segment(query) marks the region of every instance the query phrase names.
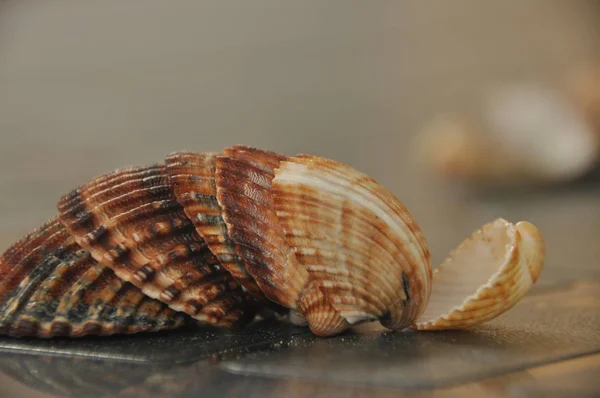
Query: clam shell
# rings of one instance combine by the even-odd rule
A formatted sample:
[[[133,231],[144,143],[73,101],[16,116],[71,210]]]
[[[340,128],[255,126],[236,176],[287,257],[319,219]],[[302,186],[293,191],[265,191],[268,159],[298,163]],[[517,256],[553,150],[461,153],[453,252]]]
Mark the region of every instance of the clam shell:
[[[430,255],[424,238],[419,228],[403,205],[388,191],[368,176],[340,163],[317,157],[304,155],[282,161],[276,170],[271,192],[274,208],[296,259],[309,273],[308,282],[301,295],[298,309],[307,319],[311,330],[318,335],[336,334],[359,322],[378,320],[389,329],[400,329],[410,326],[427,304],[431,280]]]
[[[260,300],[265,299],[264,295],[252,277],[248,272],[242,258],[236,254],[234,244],[231,240],[227,231],[227,227],[222,216],[222,210],[217,200],[217,189],[215,181],[216,162],[217,154],[210,153],[178,152],[168,156],[166,160],[168,174],[178,201],[182,205],[187,216],[193,223],[197,231],[206,242],[211,252],[215,255],[226,270],[254,297]]]
[[[535,226],[527,222],[520,222],[515,225],[498,218],[475,232],[447,257],[434,274],[434,281],[428,307],[425,312],[416,322],[417,329],[424,330],[459,329],[477,325],[495,318],[511,308],[524,297],[539,277],[543,264],[545,248],[542,236]]]
[[[163,303],[145,296],[138,288],[118,278],[110,269],[99,264],[91,258],[90,253],[81,248],[58,221],[54,218],[7,250],[0,259],[0,333],[15,336],[35,336],[42,337],[65,336],[78,337],[88,335],[108,335],[118,333],[134,333],[176,328],[184,324],[187,316],[176,313]]]
[[[244,261],[246,268],[266,297],[288,308],[295,308],[307,277],[307,272],[297,261],[286,240],[285,234],[275,212],[270,191],[275,169],[285,157],[275,153],[242,146],[237,146],[223,150],[223,155],[218,157],[216,163],[216,174],[217,196],[219,204],[223,210],[223,217],[227,226],[229,235],[234,243],[236,252]]]
[[[198,234],[173,193],[165,165],[158,164],[119,170],[100,177],[63,197],[58,205],[61,221],[82,247],[89,251],[95,260],[112,268],[118,277],[140,288],[144,294],[168,304],[173,310],[185,312],[201,322],[217,325],[234,326],[249,322],[255,316],[251,297],[241,289],[208,248],[206,243]]]

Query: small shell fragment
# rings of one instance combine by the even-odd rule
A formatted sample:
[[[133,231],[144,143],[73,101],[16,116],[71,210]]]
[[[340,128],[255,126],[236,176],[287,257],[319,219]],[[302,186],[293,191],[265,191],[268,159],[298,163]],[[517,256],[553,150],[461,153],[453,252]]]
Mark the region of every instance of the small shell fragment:
[[[477,325],[497,317],[511,308],[524,297],[539,277],[543,264],[545,248],[543,238],[538,230],[532,223],[520,222],[514,225],[500,218],[487,224],[467,238],[457,249],[450,254],[434,273],[432,293],[426,311],[416,322],[416,329],[424,330],[461,329]]]
[[[121,170],[99,177],[62,198],[58,205],[61,221],[82,247],[90,251],[95,260],[110,267],[122,279],[138,287],[147,295],[168,304],[174,310],[184,312],[204,323],[229,326],[247,323],[255,316],[251,297],[241,289],[208,248],[206,243],[198,234],[173,193],[165,165],[159,164]]]
[[[0,333],[17,337],[28,336],[48,337],[61,336],[79,337],[87,335],[104,335],[145,332],[176,328],[183,325],[188,316],[176,313],[163,303],[145,296],[138,288],[118,278],[112,271],[93,260],[88,252],[80,247],[57,220],[51,220],[8,249],[0,259],[0,275],[4,275],[0,282]]]

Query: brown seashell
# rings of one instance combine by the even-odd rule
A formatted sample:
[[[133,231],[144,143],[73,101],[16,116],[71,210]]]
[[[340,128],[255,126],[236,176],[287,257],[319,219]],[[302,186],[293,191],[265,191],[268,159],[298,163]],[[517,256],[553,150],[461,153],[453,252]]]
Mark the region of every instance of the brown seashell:
[[[246,268],[266,297],[288,308],[295,308],[298,299],[307,277],[307,271],[299,265],[286,240],[285,234],[274,210],[270,191],[275,169],[285,157],[275,153],[242,146],[237,146],[223,150],[223,155],[217,158],[216,169],[217,198],[223,210],[223,217],[227,225],[229,235],[234,243],[237,254],[244,260]]]
[[[209,250],[206,244],[198,234],[175,197],[164,165],[153,165],[121,170],[102,176],[62,198],[58,205],[61,221],[81,246],[89,251],[95,259],[113,269],[118,277],[137,286],[147,295],[168,304],[173,309],[187,313],[199,321],[217,325],[232,326],[245,323],[253,317],[253,307],[247,304],[252,300],[238,285]]]
[[[323,336],[335,335],[361,322],[375,321],[392,330],[414,326],[424,329],[460,328],[478,324],[500,315],[521,299],[535,281],[543,265],[543,240],[535,227],[528,223],[510,224],[498,221],[488,226],[461,245],[437,271],[433,291],[429,248],[418,225],[396,197],[370,177],[342,163],[309,155],[290,157],[242,145],[225,149],[222,154],[183,152],[171,153],[163,164],[123,169],[99,177],[63,197],[58,204],[59,221],[53,220],[9,249],[0,262],[0,333],[17,335],[32,334],[39,336],[126,333],[178,326],[185,313],[204,323],[233,327],[250,322],[257,313],[282,312],[278,304],[290,310],[290,322],[308,325],[315,334]],[[85,313],[69,313],[69,308],[80,308],[83,301]]]
[[[53,219],[8,249],[0,259],[0,275],[4,275],[0,282],[0,333],[15,336],[33,336],[44,337],[65,336],[78,337],[88,335],[109,335],[119,333],[135,333],[177,328],[185,323],[186,316],[175,312],[162,303],[146,296],[136,287],[118,278],[112,271],[93,260],[88,252],[80,247],[57,220]]]
[[[182,205],[187,216],[193,223],[197,231],[207,243],[210,250],[215,255],[226,270],[254,297],[260,300],[265,300],[264,295],[252,277],[246,269],[243,259],[237,255],[234,246],[227,231],[227,226],[222,216],[222,210],[217,199],[217,189],[215,181],[216,160],[217,154],[209,153],[180,152],[169,155],[166,160],[167,169],[173,189],[178,201]]]

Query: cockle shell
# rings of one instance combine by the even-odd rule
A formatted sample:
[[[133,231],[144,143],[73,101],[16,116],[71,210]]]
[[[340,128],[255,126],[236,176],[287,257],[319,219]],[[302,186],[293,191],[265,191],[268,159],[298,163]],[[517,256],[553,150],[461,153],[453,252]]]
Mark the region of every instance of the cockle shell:
[[[41,337],[99,335],[145,332],[176,328],[184,324],[187,317],[170,309],[165,304],[146,296],[134,286],[120,279],[108,268],[97,263],[86,250],[81,248],[56,219],[49,221],[10,248],[0,259],[0,333],[15,336],[37,336]]]
[[[329,337],[365,321],[378,321],[388,329],[397,330],[413,326],[422,329],[452,329],[476,325],[497,316],[513,306],[535,282],[543,263],[543,239],[532,224],[496,222],[469,238],[433,276],[428,245],[417,223],[396,197],[370,177],[346,165],[328,159],[307,155],[290,157],[245,146],[235,146],[216,153],[175,152],[167,156],[164,163],[118,170],[97,178],[61,198],[58,204],[59,217],[8,250],[0,262],[0,318],[5,326],[0,332],[12,334],[35,334],[45,337],[60,334],[102,334],[160,329],[179,326],[188,315],[203,323],[232,327],[250,323],[258,310],[289,311],[292,322],[308,325],[315,334]],[[43,293],[31,297],[33,279],[51,278],[40,286],[39,292],[73,284],[70,265],[83,263],[94,276],[89,284],[75,282],[78,297],[89,297],[83,318],[53,310],[47,314]],[[71,291],[60,288],[48,297],[55,301],[71,303]],[[149,303],[136,311],[147,314],[145,324],[137,319],[130,301]],[[101,273],[116,289],[92,287]],[[25,307],[12,298],[14,294],[24,296]],[[163,308],[160,313],[148,314],[152,306]],[[49,238],[54,233],[60,233],[60,242]],[[166,313],[174,320],[168,324],[163,318]]]
[[[216,179],[218,200],[223,209],[223,216],[227,225],[229,234],[234,241],[236,251],[244,260],[247,269],[266,297],[288,308],[295,308],[307,277],[307,271],[299,265],[286,239],[285,233],[275,212],[271,190],[275,169],[285,157],[275,153],[241,146],[225,149],[217,161]]]
[[[498,219],[487,224],[467,238],[456,250],[451,253],[435,272],[433,288],[428,307],[423,315],[416,321],[416,327],[421,330],[452,329],[460,329],[484,322],[494,318],[511,308],[522,299],[539,277],[543,264],[545,249],[544,243],[540,233],[535,226],[527,222],[512,224],[502,219]]]
[[[113,269],[117,276],[140,288],[146,295],[164,302],[174,309],[188,314],[198,320],[217,325],[232,326],[249,321],[254,315],[250,296],[243,291],[208,248],[205,241],[199,236],[174,194],[164,165],[153,165],[117,171],[101,177],[79,188],[61,199],[58,205],[61,221],[79,244],[91,253],[95,260]]]
[[[426,308],[431,282],[430,255],[422,233],[403,206],[386,190],[369,177],[343,164],[312,156],[300,156],[282,162],[275,173],[272,192],[275,211],[298,262],[308,271],[309,277],[297,307],[298,311],[306,317],[312,331],[319,335],[336,334],[362,321],[377,320],[390,329],[406,328]]]
[[[166,158],[167,169],[175,195],[182,206],[187,216],[193,223],[196,229],[223,266],[239,283],[257,299],[262,299],[264,295],[246,269],[243,259],[237,255],[233,243],[228,234],[226,225],[222,215],[222,210],[217,199],[217,190],[215,178],[217,154],[207,153],[180,152],[172,154]]]

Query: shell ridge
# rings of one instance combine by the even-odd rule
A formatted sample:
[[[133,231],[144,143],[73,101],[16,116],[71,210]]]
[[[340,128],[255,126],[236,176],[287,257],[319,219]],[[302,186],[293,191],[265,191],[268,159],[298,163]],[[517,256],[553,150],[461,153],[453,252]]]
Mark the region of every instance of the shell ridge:
[[[353,182],[349,182],[353,188],[360,188],[369,194],[377,196],[385,205],[393,209],[396,214],[408,225],[412,226],[414,230],[414,235],[418,242],[423,255],[423,260],[429,261],[430,254],[423,233],[414,221],[406,208],[392,193],[369,176],[342,163],[321,157],[308,155],[303,155],[294,159],[295,162],[309,168],[325,168],[328,173],[344,180],[349,175],[355,175]]]
[[[298,264],[285,237],[272,206],[270,189],[274,174],[274,169],[285,156],[248,147],[237,146],[223,150],[223,155],[217,157],[215,177],[219,204],[223,210],[223,218],[227,226],[228,233],[232,240],[237,254],[244,259],[247,269],[263,292],[268,298],[289,308],[295,308],[300,294],[307,280],[308,275],[305,269]],[[258,262],[249,260],[249,256],[262,250],[267,242],[270,247],[278,249],[281,261],[274,261],[261,255]],[[246,223],[247,218],[266,221],[265,223]],[[274,279],[283,281],[283,285],[277,286],[269,282]],[[259,235],[263,239],[257,240],[249,237]],[[251,179],[245,178],[252,173]]]
[[[83,203],[71,203],[72,206],[63,208],[63,211],[73,211],[77,206],[77,204],[82,205],[85,203],[95,203],[94,207],[90,210],[95,210],[99,208],[107,208],[114,204],[131,198],[135,199],[139,195],[151,191],[169,190],[170,188],[165,180],[164,176],[154,175],[150,177],[128,180],[116,185],[107,187],[106,189],[96,192],[86,197]],[[156,185],[153,185],[148,188],[134,188],[131,190],[127,190],[120,195],[112,196],[109,200],[103,201],[102,196],[123,190],[130,186],[136,187],[139,184],[147,183],[154,180],[158,180]]]
[[[27,237],[34,237],[33,240],[19,241],[5,253],[20,252],[20,257],[13,257],[10,264],[6,264],[6,256],[0,257],[0,263],[13,268],[22,267],[23,262],[30,262],[29,266],[38,271],[38,277],[30,273],[23,276],[22,283],[14,288],[20,296],[19,304],[15,303],[14,312],[0,311],[0,332],[14,336],[36,336],[46,338],[57,336],[70,336],[75,337],[91,334],[112,334],[122,332],[111,319],[105,316],[111,312],[104,309],[108,303],[103,295],[97,296],[87,305],[75,307],[86,294],[92,298],[93,294],[88,288],[90,284],[76,291],[75,287],[82,287],[79,282],[89,271],[100,267],[85,250],[80,248],[56,219],[52,219]],[[173,319],[167,323],[158,324],[157,330],[181,326],[184,321],[183,316],[173,314]],[[149,330],[138,324],[131,327],[127,332],[135,333]],[[103,268],[110,273],[103,272],[119,284],[123,284],[109,269]],[[6,294],[0,296],[0,305],[6,305]]]
[[[55,297],[60,297],[66,295],[69,289],[69,281],[77,280],[85,271],[89,255],[87,252],[83,253],[78,253],[78,247],[70,236],[63,246],[73,254],[64,254],[64,262],[57,258],[55,259],[60,262],[55,268],[51,276],[41,283],[34,295],[32,295],[24,312],[38,311],[36,307],[36,302],[44,302],[48,296]],[[44,307],[42,310],[46,318],[57,317],[60,306],[60,300],[51,307]]]
[[[80,196],[84,190],[94,199],[109,192],[111,185],[118,185],[123,189],[123,182],[132,181],[139,181],[148,176],[155,176],[160,175],[161,168],[159,163],[146,166],[133,166],[129,168],[121,169],[102,175],[89,182],[85,185],[80,186],[62,197],[57,206],[60,213],[66,212],[70,209],[77,205]]]
[[[198,277],[196,273],[218,272],[217,268],[209,270],[209,263],[219,263],[218,259],[214,256],[185,213],[185,209],[179,204],[170,181],[167,164],[139,167],[131,176],[114,175],[107,177],[99,183],[94,180],[79,188],[77,195],[71,195],[72,201],[80,203],[80,213],[74,214],[70,207],[62,207],[61,220],[82,246],[90,251],[96,260],[107,264],[119,278],[140,288],[147,296],[162,301],[174,309],[202,318],[199,303],[206,300],[196,299],[193,306],[188,303],[181,302],[182,290],[203,294],[201,290],[195,289],[193,279]],[[248,311],[253,312],[252,306],[239,302],[240,307],[246,306]],[[233,283],[232,277],[226,273],[225,278],[231,279],[222,283]],[[90,199],[90,192],[96,191],[96,196]],[[113,190],[115,182],[121,188]],[[241,291],[240,287],[233,284],[234,289]],[[87,214],[80,223],[82,213]],[[224,288],[215,286],[218,291]],[[139,175],[147,176],[140,179]]]
[[[0,305],[0,314],[10,317],[12,313],[18,312],[27,301],[37,288],[48,276],[52,271],[53,266],[52,257],[46,256],[42,248],[46,245],[52,245],[58,235],[61,235],[60,231],[54,232],[55,224],[51,221],[42,227],[40,232],[35,234],[31,241],[27,240],[18,242],[16,245],[20,246],[19,251],[19,255],[24,254],[20,259],[13,257],[12,260],[18,262],[11,267],[10,271],[2,280],[3,283],[9,283],[16,277],[20,277],[22,270],[17,266],[20,264],[28,264],[27,273],[13,291],[3,295],[3,301]],[[42,256],[42,265],[38,266],[38,257]],[[9,262],[5,260],[3,255],[0,262],[10,264]],[[29,253],[26,249],[30,249]]]
[[[368,223],[366,219],[359,217],[360,222],[356,223],[356,217],[353,213],[346,212],[346,216],[355,226],[349,233],[351,234],[362,242],[372,242],[372,246],[370,246],[368,251],[363,251],[359,248],[355,249],[364,261],[368,260],[384,270],[389,270],[389,264],[393,264],[396,260],[393,255],[388,252],[390,247],[395,248],[403,262],[407,263],[404,247],[393,241],[385,234],[381,240],[372,241],[372,237],[367,234]],[[332,248],[328,249],[324,244],[320,244],[321,241],[332,243],[334,234],[324,233],[327,231],[326,224],[334,218],[328,218],[328,214],[320,214],[318,219],[311,220],[311,216],[298,212],[287,212],[278,210],[277,213],[280,219],[291,218],[298,220],[310,220],[312,225],[318,226],[316,233],[305,236],[298,233],[294,230],[287,231],[286,235],[291,243],[297,246],[307,246],[310,242],[318,248],[321,255],[329,253],[335,254],[347,249],[341,248]],[[390,294],[393,290],[388,279],[385,274],[375,275],[381,282],[380,287],[388,287]],[[374,259],[373,254],[381,254],[387,261]],[[296,205],[304,205],[305,201],[292,199]],[[304,251],[298,248],[297,254],[304,256]],[[382,245],[384,241],[389,242],[386,246]]]
[[[286,162],[285,166],[290,174],[292,173],[300,179],[299,184],[306,184],[314,186],[321,190],[343,198],[345,194],[335,189],[338,186],[349,189],[360,196],[361,201],[355,202],[366,206],[372,211],[375,216],[385,219],[387,226],[394,226],[393,231],[402,233],[401,240],[416,243],[410,246],[417,246],[421,252],[421,246],[417,240],[411,236],[411,230],[407,231],[390,217],[382,206],[370,199],[368,195],[373,195],[371,191],[361,189],[359,185],[351,185],[351,181],[346,180],[343,178],[336,178],[334,173],[327,172],[320,174],[318,178],[311,167],[303,164],[298,164],[291,162]],[[406,259],[409,263],[414,264],[418,258],[425,262],[429,262],[425,252],[420,253],[411,252],[412,259]],[[385,205],[389,204],[379,196],[381,195],[376,195]],[[333,179],[328,176],[328,174],[334,175]]]
[[[249,274],[241,257],[235,252],[234,243],[229,235],[226,223],[222,215],[222,209],[217,198],[216,173],[216,161],[218,154],[210,153],[173,153],[166,159],[167,171],[174,186],[174,191],[178,201],[202,238],[206,241],[210,250],[219,260],[225,269],[229,271],[235,280],[251,293],[259,301],[264,301],[264,296],[254,281],[253,277]],[[206,199],[191,198],[199,194],[204,195]],[[202,176],[202,183],[193,177]],[[189,202],[185,195],[190,197]],[[206,217],[209,213],[212,218]]]

